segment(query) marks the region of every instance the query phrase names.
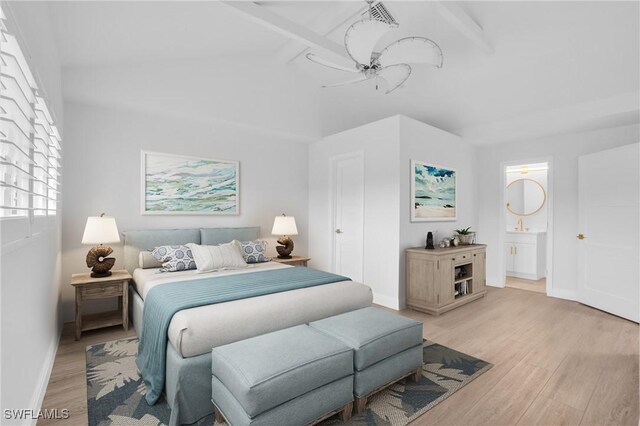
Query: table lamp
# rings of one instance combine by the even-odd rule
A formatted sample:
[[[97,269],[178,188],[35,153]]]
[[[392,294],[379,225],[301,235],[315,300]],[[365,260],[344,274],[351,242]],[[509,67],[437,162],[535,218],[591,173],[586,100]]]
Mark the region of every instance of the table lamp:
[[[86,257],[86,261],[87,267],[92,268],[91,277],[98,278],[107,277],[112,274],[110,270],[115,264],[115,258],[107,256],[113,252],[112,248],[102,244],[120,242],[119,234],[114,217],[105,216],[103,212],[99,217],[88,217],[82,239],[82,244],[97,244],[90,249]]]
[[[278,253],[278,257],[282,259],[291,259],[291,253],[294,247],[294,242],[288,237],[291,235],[298,235],[298,233],[294,217],[283,214],[280,216],[276,216],[272,230],[272,234],[282,236],[276,241],[282,246],[275,246]]]

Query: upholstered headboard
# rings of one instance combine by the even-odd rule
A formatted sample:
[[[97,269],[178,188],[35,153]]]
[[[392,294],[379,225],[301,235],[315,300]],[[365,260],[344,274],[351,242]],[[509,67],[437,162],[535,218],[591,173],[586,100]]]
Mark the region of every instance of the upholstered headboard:
[[[161,245],[173,245],[193,243],[197,244],[210,245],[225,243],[236,239],[242,241],[247,241],[257,239],[260,231],[260,227],[243,227],[241,228],[205,228],[164,230],[160,229],[154,230],[135,230],[123,232],[124,248],[124,260],[125,268],[132,274],[134,269],[138,267],[140,251],[152,249]]]

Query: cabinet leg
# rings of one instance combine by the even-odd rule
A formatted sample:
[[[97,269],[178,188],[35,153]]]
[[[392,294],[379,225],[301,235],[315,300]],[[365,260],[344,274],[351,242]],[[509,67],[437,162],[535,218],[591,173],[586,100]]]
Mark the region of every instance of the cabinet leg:
[[[123,326],[125,331],[128,331],[129,327],[129,323],[128,292],[128,281],[123,283],[123,295],[119,299],[121,303],[120,309],[122,309],[123,321]]]
[[[75,308],[76,313],[75,318],[75,340],[77,341],[81,338],[82,324],[82,301],[80,293],[76,288],[76,304]]]
[[[422,375],[422,366],[421,366],[414,372],[412,376],[413,380],[415,383],[419,383],[421,381]]]
[[[367,397],[365,396],[363,397],[356,397],[356,411],[358,415],[364,413],[367,401]]]
[[[353,407],[353,403],[351,402],[347,404],[343,407],[343,409],[339,412],[338,416],[340,420],[340,421],[345,422],[349,421],[352,415]]]

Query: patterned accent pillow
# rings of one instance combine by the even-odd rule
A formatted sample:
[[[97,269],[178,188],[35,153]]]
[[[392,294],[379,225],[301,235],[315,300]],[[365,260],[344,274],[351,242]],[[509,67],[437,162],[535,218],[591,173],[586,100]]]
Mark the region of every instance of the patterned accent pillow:
[[[172,272],[196,269],[196,264],[191,249],[184,245],[171,245],[169,246],[160,246],[153,249],[151,253],[159,262],[162,262],[162,267],[159,272]]]
[[[255,263],[260,263],[267,262],[270,260],[265,257],[265,253],[267,245],[267,241],[259,240],[253,240],[255,241],[240,242],[242,255],[246,263],[250,264]]]

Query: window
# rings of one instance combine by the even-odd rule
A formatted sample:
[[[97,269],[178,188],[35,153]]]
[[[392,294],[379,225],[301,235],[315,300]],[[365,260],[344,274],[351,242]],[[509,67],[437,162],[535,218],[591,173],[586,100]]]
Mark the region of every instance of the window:
[[[61,162],[61,139],[45,101],[16,38],[6,30],[4,14],[0,12],[0,219],[11,217],[29,217],[32,224],[37,217],[56,215],[58,207],[59,181]]]

